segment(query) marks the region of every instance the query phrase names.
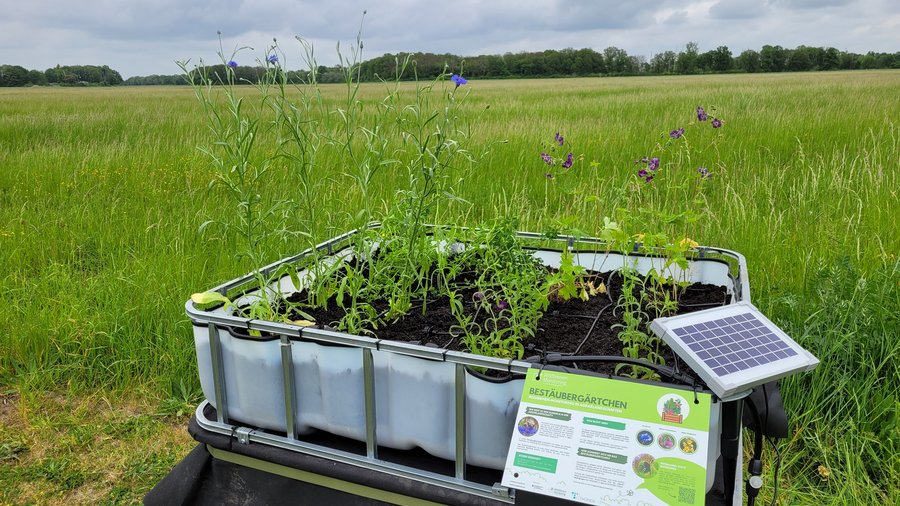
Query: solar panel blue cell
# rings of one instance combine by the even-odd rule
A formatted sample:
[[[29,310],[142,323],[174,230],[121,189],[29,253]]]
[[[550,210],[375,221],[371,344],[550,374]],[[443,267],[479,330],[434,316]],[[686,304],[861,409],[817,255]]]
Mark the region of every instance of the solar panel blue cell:
[[[688,334],[688,331],[683,328],[677,328],[673,329],[673,331],[676,335],[681,336]]]
[[[734,317],[726,317],[724,319],[727,324],[731,324],[736,323],[736,321]]]
[[[753,335],[748,331],[742,331],[737,334],[740,336],[744,339],[749,339],[753,337]]]
[[[710,343],[715,346],[721,346],[725,343],[719,338],[714,338],[709,340]]]
[[[711,330],[706,330],[702,332],[701,333],[701,334],[703,337],[708,339],[711,338],[715,337],[715,335],[713,331]]]
[[[755,338],[752,338],[747,340],[747,343],[753,346],[758,346],[762,344],[759,339]]]
[[[738,361],[740,362],[736,362],[735,365],[739,370],[745,370],[749,368],[750,366],[746,363],[743,361]]]
[[[778,351],[777,350],[779,349],[777,345],[774,343],[770,343],[765,346],[770,352]]]
[[[760,363],[758,364],[763,365],[769,363],[770,361],[765,354],[761,354],[755,357],[755,359]]]
[[[742,349],[740,345],[736,343],[732,343],[727,345],[728,349],[729,349],[733,352],[736,352]]]
[[[771,362],[777,360],[778,360],[778,356],[773,353],[770,353],[764,356]]]
[[[754,336],[760,336],[764,333],[761,330],[757,329],[753,329],[749,330],[750,334]]]
[[[790,356],[796,356],[797,354],[797,352],[790,348],[784,350],[787,355]]]
[[[752,366],[754,366],[758,365],[758,362],[752,357],[745,359],[745,363],[746,362]]]
[[[786,358],[789,356],[782,350],[778,350],[780,351],[775,352],[776,356],[777,356],[782,359]]]
[[[690,344],[689,345],[690,349],[696,352],[697,352],[704,349],[704,348],[701,344],[697,343],[692,343]]]
[[[738,369],[735,365],[731,364],[726,364],[724,367],[727,372],[729,373],[733,373],[738,371]]]
[[[737,355],[742,359],[746,359],[750,357],[750,355],[747,351],[743,350],[741,350],[737,352]]]
[[[784,349],[789,348],[789,346],[786,342],[782,341],[777,341],[779,342],[775,343],[779,348],[780,349]]]
[[[697,352],[697,355],[700,359],[705,360],[711,357],[709,351],[704,350],[702,351]]]
[[[720,363],[718,359],[714,358],[709,358],[703,361],[710,367],[716,367],[720,365]]]
[[[735,341],[733,337],[729,335],[725,335],[718,338],[724,343],[729,344],[734,342]]]
[[[728,374],[728,372],[723,365],[719,367],[713,369],[713,371],[719,376],[723,376],[727,374]]]
[[[679,337],[684,342],[689,344],[696,341],[692,334],[686,334]]]
[[[719,328],[715,328],[717,329],[713,329],[713,333],[717,336],[722,336],[726,334],[726,333],[723,329]]]
[[[692,333],[698,330],[694,326],[693,325],[689,325],[683,328],[689,332]]]
[[[729,353],[724,356],[728,359],[728,361],[733,363],[734,362],[738,360],[739,360],[739,358],[736,353]]]

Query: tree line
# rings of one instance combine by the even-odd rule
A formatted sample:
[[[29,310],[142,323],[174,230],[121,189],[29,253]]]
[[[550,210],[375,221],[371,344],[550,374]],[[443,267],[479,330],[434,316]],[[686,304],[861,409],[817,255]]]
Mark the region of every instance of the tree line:
[[[89,85],[118,85],[124,82],[120,74],[106,65],[99,66],[89,65],[57,66],[44,71],[34,70],[29,70],[17,65],[0,65],[0,87],[8,87],[58,85],[84,86]]]
[[[398,62],[409,60],[409,66],[402,79],[429,79],[437,76],[449,68],[471,78],[532,78],[537,77],[693,74],[740,72],[748,73],[872,69],[900,69],[900,52],[859,54],[832,48],[801,46],[791,49],[776,45],[765,45],[759,50],[746,50],[735,56],[726,45],[702,53],[695,42],[689,42],[682,51],[667,51],[655,54],[649,59],[641,55],[630,55],[623,49],[613,46],[597,52],[591,48],[552,50],[463,57],[451,54],[415,53],[386,54],[360,63],[358,70],[360,81],[373,81],[394,78]],[[119,73],[105,65],[58,66],[43,71],[29,70],[17,65],[1,65],[0,70],[0,87],[42,85],[178,85],[187,84],[183,74],[136,76],[123,80]],[[236,83],[257,83],[266,67],[240,65],[234,69]],[[339,67],[320,66],[315,73],[316,80],[321,83],[342,82],[343,74]],[[288,80],[294,84],[310,80],[310,71],[295,70],[286,72]],[[208,69],[212,75],[226,76],[225,65],[215,65]]]
[[[690,41],[682,51],[667,51],[653,55],[650,60],[640,55],[630,55],[623,49],[613,46],[597,52],[591,48],[552,50],[463,57],[451,54],[415,53],[387,54],[361,62],[358,69],[360,81],[393,80],[399,63],[410,60],[403,79],[431,79],[450,69],[472,78],[533,78],[537,77],[649,75],[815,71],[900,68],[900,52],[858,54],[832,48],[801,46],[791,49],[776,45],[765,45],[759,50],[746,50],[735,56],[726,45],[701,53],[697,44]],[[184,75],[153,75],[132,77],[125,81],[125,85],[186,84]],[[239,66],[234,69],[236,82],[255,83],[266,70],[263,66]],[[341,82],[344,78],[341,68],[321,66],[316,69],[316,80],[321,83]],[[287,79],[294,83],[307,82],[310,77],[310,71],[287,71]],[[225,65],[216,65],[209,68],[211,75],[225,76]]]

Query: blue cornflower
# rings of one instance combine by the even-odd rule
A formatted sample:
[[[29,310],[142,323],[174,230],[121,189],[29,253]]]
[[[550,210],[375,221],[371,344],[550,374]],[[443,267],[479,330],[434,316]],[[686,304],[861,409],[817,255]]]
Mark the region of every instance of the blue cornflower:
[[[452,74],[451,81],[455,83],[456,87],[467,84],[467,80],[463,77],[456,74]]]
[[[655,157],[648,160],[648,169],[652,171],[654,171],[658,169],[660,164],[660,159]]]
[[[719,128],[721,127],[723,123],[717,118],[713,118],[711,124],[713,128]]]
[[[683,136],[684,132],[685,132],[684,128],[677,128],[679,129],[672,130],[669,135],[673,139],[677,139]]]
[[[702,106],[698,106],[696,111],[697,113],[697,117],[699,121],[706,121],[707,119],[707,114]]]
[[[569,152],[566,159],[562,164],[562,167],[566,169],[572,167],[573,163],[573,153]]]
[[[542,159],[546,164],[551,165],[553,164],[553,159],[550,155],[545,152],[542,152],[540,156],[541,156]]]
[[[229,60],[226,65],[231,68],[235,68],[238,67],[238,63],[232,60]]]
[[[267,57],[267,62],[271,64],[275,64],[278,63],[279,59],[277,55],[278,54],[272,54]]]

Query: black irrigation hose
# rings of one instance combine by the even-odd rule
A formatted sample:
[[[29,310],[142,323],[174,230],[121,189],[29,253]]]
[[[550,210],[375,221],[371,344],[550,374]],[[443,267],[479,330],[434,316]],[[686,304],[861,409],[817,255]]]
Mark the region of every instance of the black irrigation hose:
[[[544,359],[544,363],[550,364],[587,362],[590,363],[618,363],[634,365],[648,368],[673,381],[688,385],[695,385],[696,381],[694,378],[679,372],[668,366],[652,363],[644,360],[618,356],[604,356],[598,355],[582,356],[555,354],[548,354]]]
[[[613,305],[611,301],[611,303],[607,305],[600,309],[600,310],[594,318],[591,326],[585,336],[573,352],[573,355],[578,353],[589,338],[594,329],[595,328],[600,317],[606,309]]]

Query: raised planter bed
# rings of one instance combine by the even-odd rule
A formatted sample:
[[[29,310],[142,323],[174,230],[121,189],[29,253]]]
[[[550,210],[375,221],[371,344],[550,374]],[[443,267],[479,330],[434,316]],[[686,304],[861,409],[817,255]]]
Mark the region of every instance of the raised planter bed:
[[[437,457],[456,461],[457,477],[464,477],[466,464],[493,469],[503,469],[523,384],[522,375],[528,368],[541,366],[539,354],[526,360],[492,358],[438,347],[349,334],[312,326],[308,327],[237,317],[223,307],[199,309],[189,300],[185,308],[194,326],[194,335],[201,385],[208,400],[217,410],[219,421],[252,426],[294,440],[318,430],[368,443],[368,458],[377,458],[377,446],[404,449],[419,447]],[[520,233],[519,237],[534,244],[533,255],[549,268],[559,268],[563,249],[576,250],[575,261],[593,272],[607,272],[628,264],[644,275],[653,268],[661,269],[662,259],[651,255],[609,253],[601,240],[562,237],[551,241],[536,234]],[[750,300],[744,257],[739,254],[715,248],[700,247],[691,252],[687,268],[675,273],[688,281],[721,287],[724,304]],[[714,404],[710,429],[709,474],[708,487],[712,485],[718,450],[720,404]],[[338,261],[351,257],[349,233],[316,247]],[[272,273],[286,265],[300,265],[313,253],[313,249],[263,268],[262,273]],[[247,275],[213,289],[221,294],[232,294],[253,279]],[[298,289],[287,275],[270,287],[288,295]],[[242,294],[235,304],[247,303],[257,296],[252,291]]]

